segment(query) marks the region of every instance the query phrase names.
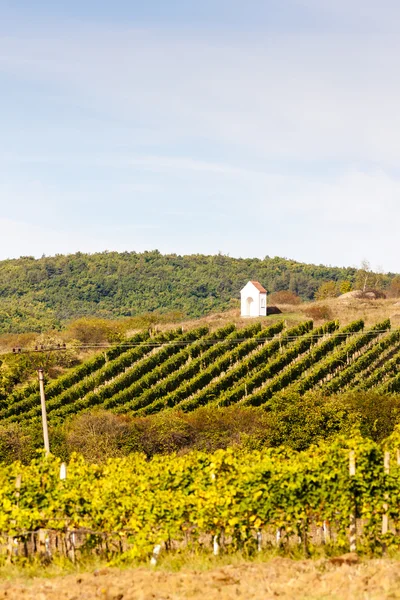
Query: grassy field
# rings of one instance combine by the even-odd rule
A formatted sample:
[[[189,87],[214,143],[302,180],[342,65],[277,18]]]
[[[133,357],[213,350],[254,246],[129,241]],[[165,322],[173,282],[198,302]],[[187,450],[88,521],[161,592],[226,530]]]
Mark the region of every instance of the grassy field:
[[[309,311],[316,307],[327,307],[330,313],[329,318],[337,319],[344,325],[360,318],[364,320],[367,326],[371,325],[380,320],[390,318],[394,327],[400,327],[400,300],[396,298],[369,300],[353,298],[329,298],[319,302],[307,302],[293,305],[287,304],[277,305],[282,314],[268,315],[268,322],[284,318],[289,325],[295,325],[309,316]],[[189,326],[208,325],[214,328],[220,327],[228,322],[234,322],[239,328],[249,323],[249,319],[240,317],[240,311],[236,309],[213,314],[203,318],[177,322],[173,324]],[[265,317],[251,319],[252,323],[258,321],[265,323]],[[318,325],[327,318],[313,318]],[[161,324],[160,328],[169,328],[170,324]]]
[[[66,574],[62,568],[52,567],[45,572],[37,570],[22,574],[18,569],[10,567],[0,570],[0,600],[96,600],[201,600],[226,600],[236,598],[266,600],[279,598],[284,600],[379,600],[400,598],[400,562],[394,559],[357,560],[354,556],[346,556],[343,561],[339,559],[299,560],[277,557],[272,558],[260,557],[252,563],[239,557],[227,564],[223,557],[206,562],[196,559],[190,564],[184,565],[180,562],[161,563],[155,569],[147,567],[117,569],[99,565],[96,569],[72,569]]]

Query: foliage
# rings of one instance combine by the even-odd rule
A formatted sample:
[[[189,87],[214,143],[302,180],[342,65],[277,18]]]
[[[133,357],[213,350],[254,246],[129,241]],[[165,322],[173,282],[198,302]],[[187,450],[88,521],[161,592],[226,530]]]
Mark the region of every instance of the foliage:
[[[351,282],[347,280],[344,280],[338,283],[339,290],[339,294],[345,294],[351,291],[352,289],[352,284]]]
[[[288,290],[305,300],[311,300],[323,282],[350,282],[355,288],[359,271],[354,268],[338,268],[305,264],[277,257],[260,259],[237,259],[222,255],[211,256],[195,255],[190,256],[162,255],[156,250],[149,252],[106,252],[89,255],[81,253],[36,259],[29,257],[0,261],[0,333],[32,331],[46,331],[64,327],[73,320],[93,316],[99,319],[134,317],[147,313],[147,317],[131,327],[147,327],[151,314],[175,311],[175,315],[196,317],[230,308],[233,300],[238,298],[239,291],[249,279],[256,279],[265,285],[270,293]],[[395,275],[379,275],[379,287],[388,288]],[[376,283],[377,277],[368,270],[368,288]]]
[[[317,320],[328,320],[332,318],[332,312],[328,305],[321,304],[317,304],[308,306],[304,310],[304,314],[310,318]]]
[[[146,416],[116,415],[109,411],[99,409],[79,413],[64,422],[50,422],[50,446],[54,454],[66,460],[74,451],[82,453],[86,459],[104,463],[110,457],[128,455],[133,452],[143,452],[149,457],[159,453],[184,452],[191,450],[211,451],[231,447],[262,450],[266,448],[284,446],[297,450],[304,450],[312,444],[333,438],[339,434],[349,435],[356,426],[364,436],[379,442],[389,435],[400,420],[400,396],[396,394],[382,394],[375,391],[352,391],[327,397],[323,391],[311,391],[300,397],[298,393],[283,389],[270,400],[268,411],[258,407],[244,406],[240,403],[224,408],[218,408],[213,403],[187,413],[180,410],[166,410]],[[0,462],[12,462],[17,459],[27,463],[36,456],[36,450],[43,447],[41,421],[33,421],[29,424],[5,423],[0,427]]]
[[[67,452],[69,455],[73,451],[79,451],[90,462],[97,462],[102,461],[106,458],[113,458],[124,455],[124,449],[129,443],[131,436],[131,426],[124,418],[105,412],[84,413],[78,420],[75,421],[74,426],[69,428],[65,438]]]
[[[297,305],[301,303],[301,299],[298,295],[291,291],[287,290],[280,290],[282,291],[277,291],[269,295],[268,300],[269,304],[286,304]]]
[[[114,343],[123,340],[125,332],[123,326],[123,322],[113,321],[91,317],[89,318],[85,317],[76,320],[67,325],[64,335],[64,339],[68,341],[77,341],[84,345]]]
[[[144,455],[134,454],[126,458],[113,458],[102,465],[86,463],[79,455],[72,455],[67,468],[67,479],[59,479],[60,461],[52,456],[38,458],[25,467],[18,462],[0,468],[0,532],[17,539],[39,529],[52,529],[62,534],[68,530],[82,529],[93,533],[87,540],[89,548],[104,538],[118,541],[114,550],[107,544],[109,558],[149,558],[155,544],[189,541],[196,546],[207,536],[216,536],[223,544],[223,538],[231,542],[224,547],[226,551],[255,548],[256,534],[263,530],[282,531],[283,544],[292,538],[302,537],[305,553],[311,537],[311,527],[321,527],[323,521],[329,522],[336,533],[331,543],[342,550],[348,547],[348,530],[350,515],[354,514],[363,521],[363,532],[358,538],[358,548],[371,553],[380,554],[385,546],[399,547],[399,537],[393,533],[382,533],[382,515],[387,511],[396,532],[399,526],[400,469],[393,460],[389,475],[384,472],[382,447],[354,432],[351,436],[339,437],[329,443],[320,443],[300,452],[281,449],[257,450],[219,450],[214,453],[194,452],[184,455],[158,455],[149,460]],[[350,452],[354,452],[356,468],[355,474],[348,473]],[[388,442],[396,446],[396,432]]]
[[[338,287],[335,281],[328,281],[330,282],[325,282],[321,284],[317,291],[315,295],[315,300],[323,300],[329,298],[335,298],[338,294]]]
[[[388,292],[391,297],[398,298],[400,297],[400,276],[398,275],[392,279]]]
[[[362,382],[363,388],[372,387],[373,380],[377,383],[382,382],[389,371],[388,367],[392,362],[386,351],[391,355],[400,345],[400,330],[395,330],[382,338],[369,349],[362,354],[336,377],[324,385],[324,393],[333,393],[343,390],[348,386],[358,382]],[[383,361],[383,367],[378,365],[376,361]],[[374,379],[368,378],[371,373]]]
[[[31,351],[5,355],[0,360],[0,400],[10,395],[18,384],[25,382],[33,377],[37,378],[37,369],[42,367],[50,377],[54,377],[58,375],[61,369],[69,368],[76,365],[79,361],[77,351],[72,347],[65,350],[56,350],[57,346],[62,346],[63,340],[58,336],[41,334],[35,341],[35,345],[29,344],[27,349]],[[54,348],[54,350],[44,352],[40,351],[40,347],[49,348]],[[38,347],[38,351],[33,350]]]
[[[314,384],[319,383],[320,363],[326,368],[326,360],[331,356],[331,352],[342,345],[352,333],[358,333],[364,324],[361,320],[352,323],[338,332],[335,332],[335,322],[328,323],[320,328],[317,336],[309,335],[308,340],[303,338],[291,349],[276,362],[273,369],[269,371],[270,378],[264,383],[259,373],[254,377],[251,388],[252,393],[244,399],[245,404],[256,405],[265,404],[275,393],[292,386],[298,392],[302,393],[314,386],[309,385],[311,370],[311,378]],[[325,333],[333,334],[326,339],[318,339]],[[307,341],[310,351],[304,352],[308,347],[303,345]],[[256,387],[260,388],[253,392]]]
[[[46,383],[46,403],[49,422],[55,426],[68,417],[95,407],[125,414],[148,415],[169,408],[191,411],[203,405],[228,406],[237,402],[250,406],[264,405],[268,411],[275,395],[282,392],[299,396],[310,390],[318,390],[322,387],[326,395],[354,389],[378,390],[382,395],[399,392],[400,336],[399,330],[390,331],[390,321],[386,320],[365,331],[363,320],[357,320],[339,330],[338,321],[329,321],[314,330],[312,321],[307,321],[287,329],[283,321],[267,321],[264,328],[257,320],[241,330],[231,323],[211,333],[206,326],[186,331],[179,328],[152,335],[148,332],[138,333],[127,341],[110,348],[68,371],[60,377]],[[18,387],[0,401],[0,416],[3,424],[10,423],[28,424],[40,418],[40,402],[37,381],[23,388]],[[65,355],[54,351],[54,356]]]

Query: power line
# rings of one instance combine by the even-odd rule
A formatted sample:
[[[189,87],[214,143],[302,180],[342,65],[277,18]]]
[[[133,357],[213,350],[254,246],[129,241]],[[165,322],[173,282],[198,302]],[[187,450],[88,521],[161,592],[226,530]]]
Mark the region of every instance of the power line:
[[[210,345],[220,344],[233,345],[248,341],[263,343],[274,341],[278,341],[282,339],[290,341],[298,340],[305,336],[315,338],[346,338],[361,335],[374,335],[379,334],[390,333],[394,330],[383,329],[379,330],[374,330],[350,332],[314,333],[312,331],[299,335],[277,335],[270,337],[246,337],[227,339],[222,339],[218,338],[214,339],[176,340],[169,340],[157,342],[152,341],[138,342],[131,342],[115,344],[59,344],[55,346],[47,346],[42,345],[32,348],[14,347],[12,350],[0,352],[0,355],[15,354],[34,354],[52,352],[58,351],[99,349],[110,350],[120,348],[150,347],[155,348],[170,346],[187,346],[195,344],[202,345]]]

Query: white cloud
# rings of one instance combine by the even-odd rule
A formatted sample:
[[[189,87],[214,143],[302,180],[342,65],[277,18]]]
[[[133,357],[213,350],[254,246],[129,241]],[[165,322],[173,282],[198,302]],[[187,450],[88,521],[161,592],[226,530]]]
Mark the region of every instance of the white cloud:
[[[47,146],[36,132],[15,151],[4,152],[0,163],[39,171],[34,198],[53,212],[72,197],[96,204],[96,217],[109,202],[108,209],[121,206],[119,194],[136,193],[147,196],[139,207],[154,207],[154,214],[176,215],[177,223],[135,237],[121,227],[126,216],[121,207],[109,220],[109,229],[84,236],[75,230],[63,231],[54,217],[53,231],[32,228],[19,212],[8,210],[10,220],[1,222],[4,235],[0,242],[2,252],[36,254],[80,250],[158,248],[163,251],[204,252],[222,250],[236,256],[276,254],[317,262],[356,264],[365,256],[388,269],[400,270],[396,231],[400,218],[400,184],[397,171],[400,155],[400,82],[396,76],[400,43],[396,36],[339,33],[250,35],[230,33],[201,36],[185,32],[84,27],[73,30],[34,31],[30,36],[0,37],[0,69],[24,83],[42,86],[44,95],[52,93],[64,98],[83,140],[93,135],[94,152],[73,145],[62,122],[49,121],[45,133],[50,141]],[[301,0],[311,9],[354,21],[359,8],[364,18],[373,19],[375,3],[318,3],[314,0]],[[9,206],[16,201],[25,206],[32,200],[32,189],[18,186],[5,171],[0,203]],[[39,182],[64,165],[70,170],[48,188]],[[72,175],[80,169],[88,180],[101,179],[82,191]],[[205,235],[196,222],[204,215],[216,226]],[[179,219],[193,220],[183,237]],[[94,116],[90,131],[85,130],[87,113]],[[98,201],[96,195],[103,184],[105,190]],[[390,3],[393,17],[400,9]],[[139,212],[138,221],[149,227]],[[112,134],[108,122],[116,124]],[[101,182],[106,173],[111,181]],[[20,241],[17,231],[25,232]]]

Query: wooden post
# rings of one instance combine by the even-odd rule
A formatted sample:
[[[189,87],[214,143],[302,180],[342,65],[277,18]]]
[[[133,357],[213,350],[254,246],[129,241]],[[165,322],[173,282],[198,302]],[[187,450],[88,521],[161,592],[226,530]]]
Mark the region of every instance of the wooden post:
[[[44,444],[46,455],[50,453],[49,441],[47,419],[47,415],[45,402],[44,381],[43,370],[41,367],[38,371],[38,376],[40,393],[41,403],[42,420],[43,432]]]
[[[38,542],[37,546],[39,554],[42,558],[46,556],[46,531],[43,529],[39,529],[38,534]]]
[[[386,501],[384,504],[384,511],[385,511],[382,517],[382,534],[384,535],[388,533],[388,504]],[[384,456],[384,471],[385,475],[388,475],[390,471],[390,453],[387,451],[385,451]],[[388,500],[388,495],[386,494],[384,499]]]
[[[67,556],[71,561],[71,562],[75,563],[76,557],[75,547],[76,543],[76,539],[75,532],[73,531],[71,532],[69,528],[67,528],[66,533],[66,552]]]
[[[7,562],[12,562],[12,558],[14,554],[18,554],[18,541],[16,537],[8,536],[7,549]],[[20,491],[22,480],[22,475],[18,474],[15,481],[15,490],[16,506],[18,507],[19,503]],[[15,519],[10,523],[15,526]]]
[[[308,537],[308,518],[305,518],[303,521],[301,535],[303,547],[303,551],[305,558],[309,558]]]
[[[75,532],[71,531],[67,526],[65,533],[65,549],[67,557],[75,564],[76,556],[75,548],[76,544],[76,537]],[[67,476],[67,465],[63,462],[60,466],[60,480],[66,480]]]
[[[349,537],[350,547],[350,552],[356,552],[356,519],[355,506],[350,514],[350,533]],[[350,477],[354,477],[356,473],[356,468],[355,453],[352,449],[349,454],[349,473]]]
[[[44,529],[39,529],[38,533],[37,548],[40,557],[42,561],[48,563],[52,558],[50,546],[50,541],[49,532]]]

